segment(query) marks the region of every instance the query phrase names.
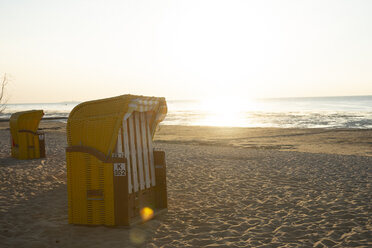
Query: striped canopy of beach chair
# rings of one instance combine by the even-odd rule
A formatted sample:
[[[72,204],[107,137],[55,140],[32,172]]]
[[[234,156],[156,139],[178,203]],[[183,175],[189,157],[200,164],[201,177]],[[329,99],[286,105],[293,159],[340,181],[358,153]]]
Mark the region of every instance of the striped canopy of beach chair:
[[[130,95],[121,96],[82,103],[77,106],[71,111],[67,125],[68,146],[66,150],[69,204],[69,222],[74,224],[111,225],[129,225],[139,220],[141,209],[148,207],[156,211],[166,208],[165,158],[163,152],[154,151],[152,141],[158,124],[164,119],[167,112],[167,106],[164,98],[138,96]]]

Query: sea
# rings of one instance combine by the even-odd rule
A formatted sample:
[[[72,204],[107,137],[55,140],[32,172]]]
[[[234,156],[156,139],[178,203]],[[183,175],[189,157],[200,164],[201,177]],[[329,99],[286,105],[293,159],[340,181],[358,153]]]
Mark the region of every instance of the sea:
[[[162,124],[167,125],[206,126],[247,127],[265,127],[288,128],[326,128],[330,129],[339,128],[344,128],[367,129],[372,128],[372,96],[342,96],[338,97],[275,98],[265,99],[242,99],[236,100],[232,98],[219,98],[199,100],[167,100],[168,112],[166,117]],[[5,120],[10,118],[11,114],[20,111],[35,109],[43,109],[46,118],[62,118],[58,121],[66,122],[70,111],[80,102],[63,102],[59,103],[37,103],[7,104],[5,109],[0,115],[0,119]]]

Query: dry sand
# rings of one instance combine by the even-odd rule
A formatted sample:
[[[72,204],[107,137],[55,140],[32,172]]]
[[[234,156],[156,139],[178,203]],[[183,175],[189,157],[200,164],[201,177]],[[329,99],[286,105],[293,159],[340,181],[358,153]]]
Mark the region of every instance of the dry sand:
[[[67,202],[66,167],[64,147],[66,146],[65,124],[43,121],[40,126],[46,133],[46,146],[47,158],[23,161],[10,158],[8,123],[0,123],[0,247],[211,247],[372,247],[372,241],[372,130],[281,129],[245,128],[223,128],[162,126],[156,137],[156,147],[166,150],[169,211],[144,224],[129,229],[121,228],[76,226],[67,223]]]

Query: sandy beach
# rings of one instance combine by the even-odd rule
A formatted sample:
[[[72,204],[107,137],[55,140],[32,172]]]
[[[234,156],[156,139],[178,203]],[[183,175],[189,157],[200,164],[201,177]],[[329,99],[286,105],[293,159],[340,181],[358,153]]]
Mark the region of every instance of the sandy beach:
[[[10,157],[10,134],[7,122],[0,122],[0,247],[212,247],[372,247],[372,130],[342,129],[286,129],[264,128],[225,128],[173,126],[161,126],[155,138],[155,146],[166,152],[169,211],[144,224],[137,225],[131,228],[100,226],[96,227],[80,226],[68,224],[65,148],[66,144],[65,123],[53,121],[42,121],[40,127],[46,134],[46,159],[17,160]]]

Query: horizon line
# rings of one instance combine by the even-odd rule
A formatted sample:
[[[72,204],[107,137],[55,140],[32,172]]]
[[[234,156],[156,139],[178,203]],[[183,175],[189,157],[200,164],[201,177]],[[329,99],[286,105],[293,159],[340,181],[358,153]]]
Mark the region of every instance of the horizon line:
[[[285,99],[301,99],[305,98],[309,99],[314,98],[328,98],[349,97],[372,97],[372,94],[368,95],[345,95],[325,96],[304,96],[276,97],[264,97],[254,98],[248,97],[248,99],[259,100],[264,100]],[[80,103],[95,100],[109,98],[111,97],[106,97],[104,98],[100,98],[81,101],[77,100],[66,101],[54,102],[26,102],[8,103],[4,103],[4,105],[21,104],[61,104]],[[166,100],[169,101],[200,101],[204,99],[169,99],[171,100]],[[242,97],[238,97],[236,98],[240,98]]]

